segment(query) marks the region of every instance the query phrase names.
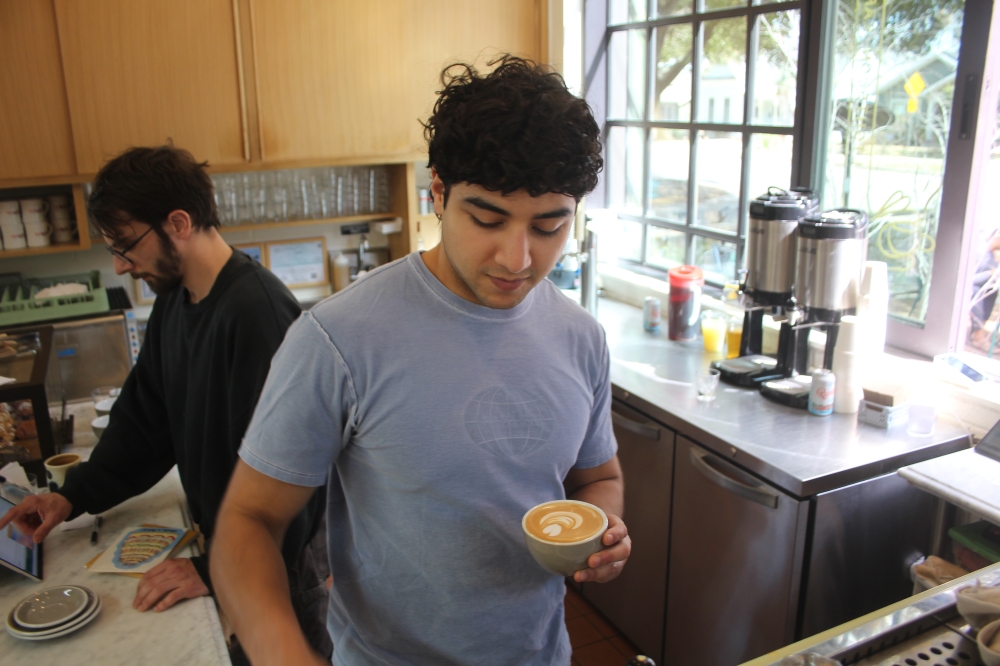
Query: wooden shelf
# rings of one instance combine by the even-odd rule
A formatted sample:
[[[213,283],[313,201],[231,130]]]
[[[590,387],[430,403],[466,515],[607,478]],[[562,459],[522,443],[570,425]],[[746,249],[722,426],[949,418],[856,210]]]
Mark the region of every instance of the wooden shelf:
[[[0,251],[0,259],[28,256],[62,253],[89,249],[90,245],[84,246],[76,242],[77,243],[54,244],[49,246]]]
[[[397,214],[383,213],[349,216],[332,218],[297,220],[281,222],[272,222],[243,224],[232,226],[224,226],[220,228],[221,233],[237,232],[270,229],[330,224],[338,224],[375,221],[380,220],[389,220],[395,218]]]

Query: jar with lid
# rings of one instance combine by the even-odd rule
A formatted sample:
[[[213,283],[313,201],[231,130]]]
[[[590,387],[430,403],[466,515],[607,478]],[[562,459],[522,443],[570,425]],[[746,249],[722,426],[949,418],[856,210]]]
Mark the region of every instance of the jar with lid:
[[[668,337],[672,340],[690,340],[695,338],[698,333],[702,287],[704,283],[703,273],[700,268],[688,265],[682,265],[668,270],[670,288],[668,314]]]

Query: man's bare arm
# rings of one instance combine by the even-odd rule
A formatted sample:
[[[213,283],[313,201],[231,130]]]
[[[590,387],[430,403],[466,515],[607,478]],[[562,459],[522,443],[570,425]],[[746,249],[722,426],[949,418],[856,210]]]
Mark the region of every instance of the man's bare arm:
[[[585,469],[572,469],[563,482],[568,498],[587,502],[598,506],[608,515],[609,523],[608,529],[603,539],[604,549],[591,556],[588,561],[589,568],[574,574],[574,579],[579,582],[591,581],[606,582],[618,576],[631,552],[631,541],[625,524],[621,519],[624,501],[624,484],[620,464],[616,456],[607,462],[596,467]]]
[[[301,630],[292,607],[287,576],[280,549],[287,527],[308,502],[316,488],[284,483],[259,472],[239,460],[219,513],[209,559],[212,580],[219,602],[233,625],[243,649],[253,664],[327,664],[325,660],[313,652]]]

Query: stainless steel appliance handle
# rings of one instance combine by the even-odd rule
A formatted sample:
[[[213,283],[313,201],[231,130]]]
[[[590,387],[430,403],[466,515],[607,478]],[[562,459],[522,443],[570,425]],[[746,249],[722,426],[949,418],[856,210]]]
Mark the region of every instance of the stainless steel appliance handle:
[[[653,426],[638,422],[628,418],[612,410],[611,414],[612,418],[613,424],[638,435],[656,441],[660,439],[661,430],[658,426]]]
[[[690,463],[708,479],[717,485],[744,498],[775,510],[778,503],[778,494],[767,490],[761,487],[757,487],[741,483],[724,474],[713,466],[716,462],[710,462],[709,453],[702,453],[694,448],[690,448]],[[741,473],[734,469],[735,472]]]

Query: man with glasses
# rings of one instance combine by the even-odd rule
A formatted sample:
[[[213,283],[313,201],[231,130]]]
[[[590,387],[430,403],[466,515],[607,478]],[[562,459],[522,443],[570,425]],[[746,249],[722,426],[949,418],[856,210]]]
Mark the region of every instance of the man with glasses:
[[[97,514],[150,489],[176,464],[193,519],[207,539],[209,556],[216,515],[237,458],[237,451],[267,376],[271,359],[301,309],[291,293],[272,273],[226,243],[220,234],[212,183],[204,168],[187,151],[166,147],[131,149],[103,166],[95,180],[87,212],[105,238],[117,274],[144,280],[157,295],[139,357],[111,411],[110,422],[89,459],[70,473],[60,491],[28,498],[0,519],[0,529],[12,521],[39,544],[58,523],[86,512]],[[282,555],[293,586],[297,615],[312,645],[329,655],[330,645],[326,629],[325,553],[314,554],[308,545],[322,523],[324,492],[317,492],[292,522],[282,544]],[[139,610],[161,611],[184,599],[212,593],[206,556],[171,559],[143,575],[132,606]]]

